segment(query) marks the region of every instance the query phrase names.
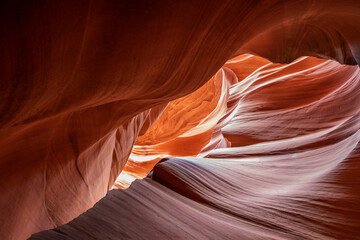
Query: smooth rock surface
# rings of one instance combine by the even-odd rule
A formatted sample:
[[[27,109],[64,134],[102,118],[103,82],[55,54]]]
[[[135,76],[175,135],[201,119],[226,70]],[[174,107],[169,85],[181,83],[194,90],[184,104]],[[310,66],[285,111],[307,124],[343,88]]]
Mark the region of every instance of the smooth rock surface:
[[[313,63],[285,68],[285,72],[273,66],[269,73],[259,73],[265,83],[274,82],[258,89],[255,83],[243,97],[230,92],[229,115],[215,126],[211,145],[199,153],[209,158],[193,159],[172,159],[159,164],[154,168],[153,179],[140,180],[127,190],[113,190],[93,209],[60,230],[53,230],[33,237],[110,238],[130,237],[135,238],[172,237],[263,238],[312,238],[327,237],[351,239],[359,235],[359,210],[356,203],[359,197],[356,145],[358,138],[358,64],[360,60],[360,2],[356,0],[222,1],[110,1],[27,1],[13,0],[0,2],[0,137],[0,239],[24,239],[39,231],[53,228],[68,222],[90,208],[106,194],[125,165],[138,134],[144,134],[169,102],[193,92],[205,84],[230,58],[246,53],[254,53],[275,62],[289,63],[303,56],[314,56],[356,66],[341,66],[336,62]],[[257,155],[265,156],[265,162],[258,161],[240,164],[238,158],[245,155]],[[297,81],[277,82],[279,76],[286,76],[286,68],[297,76]],[[255,79],[248,78],[232,86],[235,91]],[[148,194],[150,204],[145,198],[137,196],[138,191]],[[311,91],[304,99],[291,96]],[[306,77],[312,74],[318,79],[313,82]],[[308,70],[302,85],[303,73],[299,69]],[[98,215],[105,207],[109,214]],[[243,151],[245,145],[253,146]]]

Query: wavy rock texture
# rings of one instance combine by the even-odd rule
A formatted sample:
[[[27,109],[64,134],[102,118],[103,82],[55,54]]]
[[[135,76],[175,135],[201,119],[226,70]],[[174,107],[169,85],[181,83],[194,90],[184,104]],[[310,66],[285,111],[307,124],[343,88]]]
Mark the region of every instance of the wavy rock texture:
[[[0,2],[0,59],[1,65],[0,106],[0,239],[24,239],[36,232],[65,224],[85,211],[90,210],[68,224],[47,232],[36,234],[33,238],[117,239],[122,238],[179,238],[254,239],[258,238],[311,239],[325,238],[354,239],[359,235],[359,173],[357,144],[358,140],[358,66],[344,66],[335,62],[303,57],[313,56],[353,65],[360,63],[360,5],[357,0],[221,1],[158,1],[152,4],[145,1],[14,1]],[[193,92],[203,86],[231,57],[251,52],[274,62],[292,63],[288,65],[270,64],[265,60],[243,55],[226,64],[214,81],[214,86],[221,86],[221,92],[212,92],[218,101],[200,118],[192,120],[192,129],[208,116],[215,121],[193,132],[189,129],[176,135],[181,128],[173,128],[173,153],[179,155],[175,145],[181,142],[181,134],[194,137],[202,132],[206,135],[195,149],[182,155],[195,155],[200,149],[199,158],[180,157],[160,162],[154,168],[150,178],[135,181],[128,190],[113,190],[92,208],[95,203],[104,196],[126,164],[138,135],[144,135],[169,102]],[[226,101],[226,113],[222,107],[214,116],[209,116],[221,100]],[[223,88],[230,90],[223,96]]]
[[[163,158],[175,156],[196,156],[206,144],[210,141],[214,127],[221,117],[226,111],[226,106],[229,88],[229,84],[226,78],[224,78],[220,70],[215,76],[210,79],[205,85],[193,93],[179,99],[173,101],[169,104],[161,115],[145,134],[138,137],[132,150],[130,157],[121,173],[114,184],[114,188],[126,188],[137,178],[145,178],[157,162]]]
[[[360,208],[358,204],[360,189],[358,174],[360,174],[359,155],[357,146],[360,139],[360,110],[358,89],[360,82],[360,70],[358,66],[345,66],[330,60],[302,57],[288,65],[274,64],[261,58],[249,55],[243,55],[227,62],[209,83],[195,93],[171,103],[154,125],[136,142],[144,144],[142,148],[136,145],[132,155],[139,151],[145,155],[140,163],[130,159],[128,174],[138,178],[151,169],[140,167],[153,162],[160,158],[148,158],[147,153],[158,154],[160,149],[167,150],[163,155],[176,156],[183,149],[188,154],[187,145],[177,140],[190,125],[166,130],[168,125],[177,126],[170,120],[177,117],[175,109],[182,101],[190,110],[186,111],[192,121],[191,113],[197,110],[203,113],[204,107],[191,100],[207,87],[215,79],[223,79],[222,95],[226,98],[216,98],[218,105],[226,108],[215,126],[211,125],[212,137],[196,158],[192,157],[165,158],[158,163],[147,178],[136,180],[127,190],[113,190],[93,208],[69,223],[54,230],[35,234],[32,239],[66,239],[86,237],[90,238],[173,239],[357,239],[360,233]],[[193,141],[203,137],[203,131],[198,131],[195,137],[186,138],[188,144],[196,145],[199,141]],[[163,147],[147,144],[156,142],[157,136]],[[179,147],[172,153],[172,141]],[[195,126],[210,125],[202,122]],[[212,118],[204,118],[211,124]],[[249,70],[241,73],[240,69]],[[173,137],[169,140],[170,133]]]

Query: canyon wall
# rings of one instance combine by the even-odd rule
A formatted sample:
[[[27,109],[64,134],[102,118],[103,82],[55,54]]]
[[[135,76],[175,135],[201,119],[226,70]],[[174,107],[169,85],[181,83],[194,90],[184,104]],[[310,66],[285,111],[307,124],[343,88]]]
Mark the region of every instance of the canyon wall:
[[[217,122],[208,146],[200,150],[201,159],[170,159],[155,166],[151,178],[137,181],[127,190],[113,190],[98,205],[64,228],[63,234],[55,231],[47,233],[66,238],[66,231],[79,221],[79,236],[87,232],[89,238],[97,235],[116,237],[111,229],[122,229],[123,236],[138,237],[140,224],[149,237],[164,233],[166,237],[187,236],[179,234],[191,231],[188,236],[201,237],[194,229],[206,228],[210,237],[219,234],[224,237],[243,236],[252,233],[260,237],[273,236],[288,237],[293,231],[311,237],[325,236],[328,229],[334,229],[334,237],[351,237],[358,225],[358,210],[352,201],[360,195],[352,177],[357,172],[355,143],[358,139],[357,126],[357,66],[342,66],[332,61],[319,63],[313,59],[297,59],[303,55],[335,60],[343,64],[356,65],[360,62],[360,5],[358,1],[170,1],[159,1],[152,3],[145,1],[14,1],[0,2],[1,85],[0,90],[0,185],[2,192],[0,199],[0,239],[23,239],[38,231],[53,228],[68,222],[90,208],[106,194],[124,167],[138,135],[143,135],[164,109],[168,102],[184,96],[203,86],[230,58],[246,53],[260,55],[274,62],[289,63],[296,59],[305,65],[293,64],[283,69],[279,66],[258,73],[263,82],[247,77],[245,82],[239,81],[241,69],[226,64],[219,74],[238,78],[239,84],[230,79],[229,98],[242,100],[238,102],[227,100],[229,115]],[[92,218],[92,214],[99,215],[108,201],[115,201],[119,212],[105,221],[101,228],[91,224],[101,224],[101,220]],[[246,168],[229,159],[260,154],[267,160],[258,164],[244,163]],[[286,71],[297,73],[298,81],[281,83]],[[313,82],[302,78],[307,69],[321,80]],[[344,234],[331,224],[322,220],[332,218],[344,230]],[[310,223],[319,223],[317,231],[305,230]],[[116,215],[121,225],[109,227]],[[245,215],[238,216],[239,205],[243,208]],[[284,161],[297,155],[300,161]],[[136,201],[139,191],[145,203]],[[311,162],[312,155],[319,156],[316,163]],[[203,218],[205,222],[197,225],[195,220]],[[246,94],[240,91],[243,87],[249,85]],[[242,151],[244,143],[253,147]],[[331,192],[338,201],[333,205]],[[310,91],[303,100],[300,94]],[[271,218],[279,225],[268,224]],[[300,162],[304,168],[292,165]],[[70,229],[70,233],[76,238],[76,232]],[[289,224],[300,220],[303,224]],[[164,217],[155,221],[157,214]],[[303,137],[307,134],[316,134],[311,137]],[[232,181],[243,184],[234,186]],[[273,209],[282,209],[281,214]]]
[[[66,239],[70,238],[111,239],[325,239],[357,239],[360,233],[360,208],[358,203],[360,190],[360,168],[358,143],[360,139],[360,106],[359,102],[360,70],[358,66],[345,66],[331,60],[323,60],[311,57],[301,57],[289,64],[275,64],[256,56],[243,55],[228,61],[208,83],[194,93],[170,103],[161,116],[144,135],[140,137],[122,174],[144,179],[134,181],[126,190],[112,190],[90,210],[69,223],[52,230],[33,235],[32,239]],[[222,98],[213,97],[219,104],[199,105],[193,96],[208,95],[213,79],[223,80]],[[205,117],[195,126],[191,126],[195,118],[192,113],[196,112],[198,116],[211,116],[217,109],[225,109],[217,119],[216,124],[212,125],[213,119]],[[125,177],[119,179],[121,188],[130,184]],[[252,72],[238,71],[247,69]],[[206,140],[206,147],[201,143]],[[161,159],[161,154],[168,155]],[[193,152],[189,152],[190,145]]]

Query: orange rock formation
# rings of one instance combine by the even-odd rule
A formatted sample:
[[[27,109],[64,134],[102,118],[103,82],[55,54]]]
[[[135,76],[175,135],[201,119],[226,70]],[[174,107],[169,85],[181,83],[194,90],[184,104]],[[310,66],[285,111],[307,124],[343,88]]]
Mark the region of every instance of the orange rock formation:
[[[33,235],[33,239],[67,239],[171,238],[264,239],[355,239],[360,235],[359,178],[360,169],[358,160],[359,122],[360,3],[356,0],[276,0],[176,1],[172,2],[160,0],[154,3],[143,1],[14,1],[0,2],[0,75],[0,147],[0,239],[24,239],[39,231],[64,226]],[[163,160],[154,167],[148,178],[135,181],[127,190],[112,190],[106,195],[123,169],[133,177],[144,177],[157,160],[164,157],[176,157]],[[150,156],[152,161],[141,161]]]

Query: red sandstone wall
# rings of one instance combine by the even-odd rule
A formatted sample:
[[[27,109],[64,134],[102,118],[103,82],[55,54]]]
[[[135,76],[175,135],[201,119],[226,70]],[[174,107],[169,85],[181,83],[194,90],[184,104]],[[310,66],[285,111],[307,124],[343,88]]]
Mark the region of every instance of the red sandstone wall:
[[[355,64],[359,62],[359,1],[201,1],[177,2],[159,1],[150,4],[144,1],[129,2],[117,1],[15,1],[0,2],[0,74],[1,78],[0,95],[0,185],[2,192],[0,199],[0,239],[23,239],[38,231],[64,224],[89,208],[102,197],[113,183],[127,161],[133,144],[144,123],[153,120],[146,120],[150,109],[158,105],[160,109],[168,102],[192,92],[202,86],[231,57],[246,52],[255,53],[276,62],[289,62],[303,55],[309,55],[334,59],[342,63]],[[238,145],[238,141],[227,134],[228,141]],[[256,93],[249,95],[249,99],[256,97]],[[264,90],[268,95],[270,90]]]

